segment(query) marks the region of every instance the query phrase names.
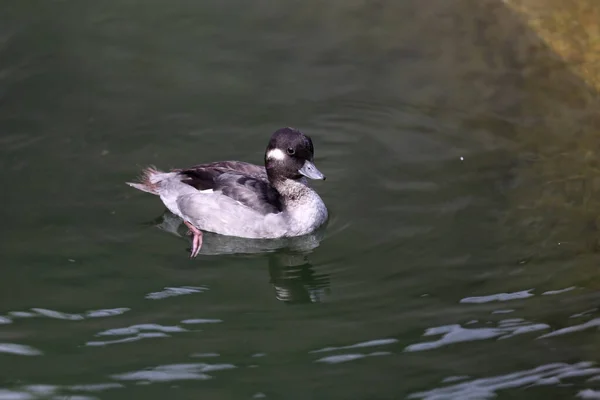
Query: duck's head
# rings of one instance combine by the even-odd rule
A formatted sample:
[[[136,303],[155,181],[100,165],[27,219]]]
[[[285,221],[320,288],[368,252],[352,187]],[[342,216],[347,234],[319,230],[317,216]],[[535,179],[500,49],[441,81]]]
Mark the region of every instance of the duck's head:
[[[314,148],[311,138],[296,129],[287,127],[280,129],[274,132],[270,140],[265,153],[265,165],[269,179],[292,179],[296,180],[300,179],[304,176],[313,179],[325,180],[325,176],[321,173],[313,163],[314,153]]]

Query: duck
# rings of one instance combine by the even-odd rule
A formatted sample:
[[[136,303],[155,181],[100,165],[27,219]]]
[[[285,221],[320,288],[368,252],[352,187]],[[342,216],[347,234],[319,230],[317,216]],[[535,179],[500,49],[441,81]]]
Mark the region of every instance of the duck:
[[[307,178],[314,180],[326,180],[325,176],[314,164],[314,147],[311,137],[295,128],[287,127],[273,131],[265,151],[263,166],[241,161],[218,161],[201,164],[186,168],[162,171],[153,166],[144,168],[138,182],[125,182],[131,187],[158,196],[169,211],[183,220],[193,238],[190,258],[196,258],[202,246],[202,231],[224,235],[252,239],[274,239],[307,235],[321,227],[328,220],[328,209],[319,194],[309,186]]]

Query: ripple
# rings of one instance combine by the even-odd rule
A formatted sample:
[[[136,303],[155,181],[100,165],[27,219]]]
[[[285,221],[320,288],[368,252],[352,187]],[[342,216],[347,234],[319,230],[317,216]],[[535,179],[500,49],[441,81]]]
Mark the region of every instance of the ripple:
[[[39,308],[32,308],[31,310],[42,316],[45,316],[51,318],[67,320],[82,320],[85,318],[79,314],[71,314],[47,309]]]
[[[98,392],[111,389],[116,389],[126,387],[122,384],[118,383],[99,383],[97,384],[85,384],[69,386],[68,389],[72,391]]]
[[[144,297],[147,299],[157,300],[176,296],[187,295],[197,293],[202,293],[207,290],[209,290],[208,287],[202,286],[197,287],[191,286],[183,286],[181,287],[165,287],[163,291],[149,293]]]
[[[109,317],[114,316],[121,315],[131,310],[130,308],[116,308],[112,309],[106,309],[94,310],[88,311],[85,313],[87,318],[96,318]]]
[[[598,311],[598,308],[594,308],[592,309],[586,310],[580,313],[577,313],[570,316],[569,318],[578,318],[582,317],[587,316],[594,313]]]
[[[34,396],[28,393],[14,391],[10,390],[0,389],[0,400],[27,400],[34,399]]]
[[[132,337],[120,339],[104,341],[90,341],[85,343],[86,346],[103,346],[113,344],[127,343],[149,338],[161,338],[170,337],[167,334],[159,332],[150,332],[146,333],[141,333]]]
[[[580,331],[591,328],[595,328],[600,327],[600,318],[596,318],[582,324],[560,329],[541,336],[537,339],[540,339],[552,337],[566,334]]]
[[[29,392],[32,393],[40,395],[46,395],[44,396],[50,395],[54,393],[58,390],[59,387],[54,385],[49,385],[35,384],[33,385],[28,385],[23,387],[24,390]]]
[[[187,320],[182,320],[181,323],[186,324],[211,324],[224,322],[222,320],[218,319],[185,319]]]
[[[180,380],[204,380],[213,378],[206,372],[211,372],[236,368],[236,366],[231,364],[216,364],[194,363],[188,364],[176,364],[161,366],[144,370],[112,375],[112,378],[118,380],[146,382],[166,382]]]
[[[584,399],[600,399],[600,391],[596,391],[591,389],[581,390],[577,395],[577,397]]]
[[[315,361],[315,362],[319,362],[333,364],[341,363],[355,360],[373,356],[379,356],[390,355],[393,353],[387,352],[374,352],[366,354],[361,353],[349,354],[344,354],[324,357]]]
[[[0,353],[6,353],[20,355],[31,356],[35,356],[43,354],[42,352],[30,346],[18,344],[8,343],[0,343]]]
[[[460,399],[465,400],[484,399],[488,399],[496,397],[499,390],[515,388],[533,385],[554,385],[561,382],[561,379],[573,377],[594,375],[600,372],[600,368],[589,368],[595,364],[589,362],[580,362],[575,364],[557,363],[548,364],[531,369],[488,378],[477,379],[453,385],[421,392],[410,394],[407,398],[416,399],[426,399],[430,400],[449,399]]]
[[[19,387],[18,389],[0,389],[0,400],[38,399],[68,399],[72,400],[97,399],[94,397],[68,394],[71,392],[98,392],[111,389],[126,388],[123,384],[114,382],[108,383],[86,384],[67,386],[63,386],[39,384],[33,384]]]
[[[423,335],[424,336],[444,335],[441,338],[435,341],[412,344],[406,347],[404,351],[409,352],[422,351],[434,349],[456,343],[475,341],[494,338],[505,339],[518,335],[551,328],[546,324],[534,324],[521,319],[507,319],[500,322],[496,328],[464,328],[458,324],[442,326],[427,329]]]
[[[97,333],[96,336],[116,336],[137,334],[143,331],[155,331],[167,333],[178,332],[186,332],[187,330],[183,328],[176,325],[172,326],[165,326],[157,324],[138,324],[127,327],[111,329]]]
[[[379,339],[368,341],[346,346],[334,347],[328,347],[316,350],[310,351],[310,353],[315,353],[342,350],[367,347],[387,345],[399,342],[397,339],[389,338],[384,339]]]
[[[159,338],[170,337],[169,333],[188,332],[188,330],[177,325],[171,326],[165,326],[157,324],[138,324],[127,327],[111,329],[97,333],[95,336],[119,336],[134,335],[126,338],[104,341],[92,341],[86,342],[85,346],[103,346],[111,344],[115,344],[131,342],[149,338]]]
[[[10,316],[18,318],[29,318],[36,317],[39,315],[38,314],[30,312],[20,311],[12,311],[8,313]]]
[[[552,295],[561,294],[576,289],[575,285],[570,287],[564,288],[565,289],[553,290],[547,291],[542,293],[542,295]]]
[[[453,382],[462,381],[469,378],[469,376],[451,376],[444,378],[442,381],[442,383],[449,383]]]
[[[31,311],[12,311],[7,314],[13,318],[26,318],[45,317],[55,319],[76,321],[83,320],[87,318],[96,318],[116,316],[131,310],[130,308],[121,307],[121,308],[92,310],[86,311],[81,314],[75,314],[42,308],[32,308]],[[0,316],[0,324],[12,322],[11,318]],[[6,320],[9,322],[2,322]]]
[[[535,289],[529,289],[527,290],[510,293],[502,293],[485,296],[471,297],[464,298],[460,300],[460,303],[473,303],[478,304],[491,302],[496,301],[507,301],[532,297],[535,295],[530,292]]]

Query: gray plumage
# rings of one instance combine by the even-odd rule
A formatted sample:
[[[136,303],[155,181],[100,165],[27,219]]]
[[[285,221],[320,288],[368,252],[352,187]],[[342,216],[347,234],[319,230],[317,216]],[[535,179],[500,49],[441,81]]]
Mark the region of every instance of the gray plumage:
[[[265,151],[265,167],[238,161],[223,161],[197,165],[190,168],[163,172],[153,167],[145,169],[140,183],[128,183],[131,187],[160,196],[163,203],[170,211],[200,230],[231,236],[250,238],[275,238],[301,236],[313,232],[329,218],[327,208],[318,194],[308,186],[306,178],[319,179],[325,178],[313,164],[314,151],[311,139],[295,129],[285,128],[275,131]]]

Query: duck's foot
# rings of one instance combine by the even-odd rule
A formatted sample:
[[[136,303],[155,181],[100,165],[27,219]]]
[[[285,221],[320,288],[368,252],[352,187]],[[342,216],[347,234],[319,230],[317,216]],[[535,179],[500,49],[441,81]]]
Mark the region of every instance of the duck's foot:
[[[198,254],[202,246],[202,232],[186,221],[184,221],[185,225],[189,228],[189,230],[188,234],[193,235],[192,244],[192,248],[190,256],[190,258],[195,258]]]

